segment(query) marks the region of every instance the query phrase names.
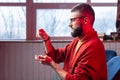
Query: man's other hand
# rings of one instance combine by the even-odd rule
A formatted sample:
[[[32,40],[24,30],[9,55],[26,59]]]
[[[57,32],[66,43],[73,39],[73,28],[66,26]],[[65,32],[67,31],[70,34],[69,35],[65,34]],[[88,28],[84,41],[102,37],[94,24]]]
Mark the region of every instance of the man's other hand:
[[[46,65],[50,65],[53,60],[52,59],[52,58],[46,55],[35,55],[35,60],[40,62],[41,63]]]

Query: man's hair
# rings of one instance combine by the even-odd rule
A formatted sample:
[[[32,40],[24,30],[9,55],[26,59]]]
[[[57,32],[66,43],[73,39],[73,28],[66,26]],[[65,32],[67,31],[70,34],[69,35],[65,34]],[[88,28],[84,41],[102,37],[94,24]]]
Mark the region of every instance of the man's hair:
[[[92,26],[94,24],[95,16],[95,14],[93,9],[89,4],[81,3],[83,4],[78,4],[74,6],[73,7],[71,10],[71,12],[80,11],[78,12],[82,13],[82,15],[89,18],[91,22]]]

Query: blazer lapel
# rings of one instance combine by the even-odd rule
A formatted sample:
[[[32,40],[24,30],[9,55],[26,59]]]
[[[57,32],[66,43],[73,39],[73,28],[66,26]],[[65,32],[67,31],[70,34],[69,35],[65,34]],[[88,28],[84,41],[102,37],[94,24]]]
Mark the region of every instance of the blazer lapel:
[[[77,62],[78,59],[82,54],[86,46],[84,45],[83,44],[85,43],[83,43],[78,51],[77,52],[77,53],[73,61],[72,66],[72,72],[74,69],[75,65],[78,61]]]

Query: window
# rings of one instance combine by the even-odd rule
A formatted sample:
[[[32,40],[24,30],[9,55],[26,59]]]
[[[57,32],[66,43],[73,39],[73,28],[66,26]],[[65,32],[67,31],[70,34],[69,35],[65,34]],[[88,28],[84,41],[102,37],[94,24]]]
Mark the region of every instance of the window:
[[[116,7],[109,7],[111,6],[107,7],[103,7],[99,6],[101,7],[97,6],[99,7],[93,7],[94,11],[95,9],[95,13],[96,17],[95,15],[96,19],[94,25],[95,30],[99,33],[107,33],[105,34],[110,35],[111,32],[115,32],[116,30],[116,26],[115,28],[116,24],[115,26],[116,20],[117,15],[116,17],[117,13],[116,15],[117,9]]]
[[[1,7],[0,8],[0,12],[1,10],[0,15],[1,22],[0,27],[0,39],[25,39],[26,37],[25,33],[26,35],[26,18],[25,20],[26,15],[26,11],[25,7],[23,7],[11,6],[13,7],[9,6],[10,7],[6,6],[8,7],[3,6]]]
[[[37,10],[37,27],[36,31],[37,29],[36,33],[40,27],[41,28],[45,29],[50,36],[70,36],[70,28],[68,26],[69,20],[70,8],[69,10],[67,9],[48,9],[50,10],[43,9],[45,10],[41,9],[43,10]]]
[[[9,40],[18,39],[31,40],[35,40],[36,38],[36,34],[39,28],[44,28],[50,36],[54,36],[63,37],[70,36],[71,29],[68,27],[70,10],[73,5],[80,3],[89,3],[94,8],[96,15],[96,19],[94,25],[95,30],[99,33],[103,32],[107,34],[109,34],[116,31],[115,22],[116,24],[117,0],[0,0],[0,17],[1,21],[0,30],[0,40],[8,39]],[[109,15],[111,16],[108,16]]]
[[[45,29],[50,36],[70,36],[71,29],[68,27],[69,19],[70,9],[38,9],[37,12],[37,25],[36,23],[37,28],[36,31],[37,29],[36,33],[40,27],[41,28]],[[93,26],[95,30],[99,33],[104,33],[108,35],[110,35],[111,32],[115,32],[116,30],[115,24],[116,22],[116,15],[117,9],[116,7],[112,7],[108,6],[109,7],[94,6],[93,8],[95,12],[96,17],[95,21],[94,26]]]

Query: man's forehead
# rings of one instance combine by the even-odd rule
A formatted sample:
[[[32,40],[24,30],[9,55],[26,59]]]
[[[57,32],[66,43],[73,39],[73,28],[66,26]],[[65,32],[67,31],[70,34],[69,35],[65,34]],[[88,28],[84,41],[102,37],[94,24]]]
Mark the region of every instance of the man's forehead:
[[[71,18],[80,17],[81,13],[77,11],[73,12],[71,12],[70,17]]]

